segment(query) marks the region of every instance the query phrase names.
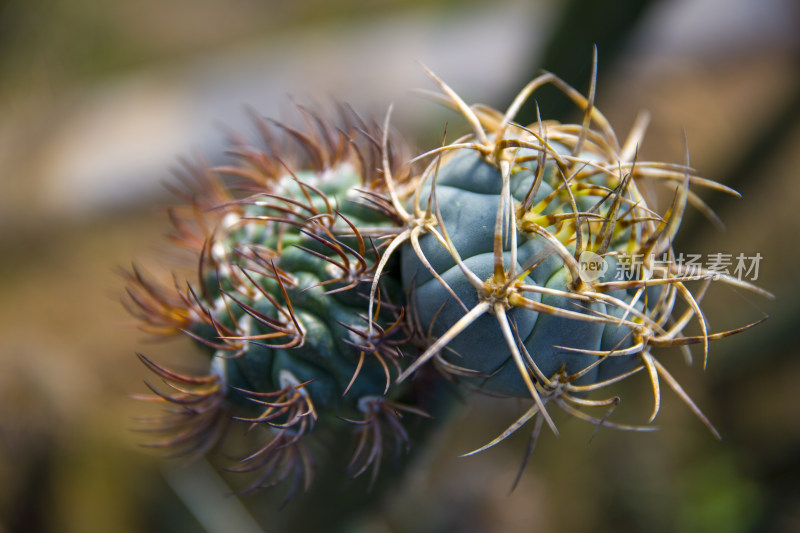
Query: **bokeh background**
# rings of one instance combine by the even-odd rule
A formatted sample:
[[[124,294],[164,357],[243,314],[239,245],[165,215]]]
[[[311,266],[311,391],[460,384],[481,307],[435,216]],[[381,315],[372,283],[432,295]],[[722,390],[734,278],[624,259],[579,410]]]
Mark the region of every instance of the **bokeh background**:
[[[800,327],[797,237],[800,231],[800,6],[795,0],[497,1],[209,0],[0,0],[0,532],[277,531],[333,530],[374,532],[595,531],[800,532]],[[604,430],[561,418],[561,439],[545,433],[515,492],[509,492],[528,439],[525,431],[484,454],[458,459],[507,427],[523,404],[476,397],[413,456],[410,469],[383,493],[369,495],[343,477],[339,488],[348,503],[317,490],[280,508],[281,498],[263,492],[237,499],[208,463],[182,468],[139,446],[143,436],[130,431],[143,407],[127,395],[145,392],[146,371],[134,355],[138,350],[167,365],[190,368],[193,351],[188,342],[150,343],[120,306],[123,283],[118,270],[135,261],[158,266],[167,226],[162,210],[171,200],[163,186],[182,157],[222,161],[227,128],[252,134],[245,105],[277,118],[289,109],[289,96],[320,101],[347,99],[361,112],[381,116],[390,101],[398,102],[400,128],[414,124],[422,147],[440,137],[443,116],[456,130],[457,118],[408,93],[413,87],[433,88],[417,64],[422,61],[469,100],[504,108],[519,88],[545,67],[586,91],[593,45],[597,43],[600,67],[598,105],[623,137],[642,108],[652,113],[642,158],[683,162],[682,130],[688,139],[692,164],[703,174],[739,189],[742,199],[702,193],[728,227],[723,233],[694,212],[687,216],[676,247],[687,252],[761,253],[759,284],[776,295],[774,302],[737,290],[711,291],[704,304],[712,330],[722,330],[770,316],[759,328],[713,344],[708,369],[686,368],[678,356],[664,355],[671,369],[723,435],[719,443],[667,389],[656,433],[633,434]],[[615,416],[632,422],[646,420],[652,402],[645,376],[619,389],[624,399]],[[555,94],[543,93],[540,102],[545,118],[570,118],[570,110]]]

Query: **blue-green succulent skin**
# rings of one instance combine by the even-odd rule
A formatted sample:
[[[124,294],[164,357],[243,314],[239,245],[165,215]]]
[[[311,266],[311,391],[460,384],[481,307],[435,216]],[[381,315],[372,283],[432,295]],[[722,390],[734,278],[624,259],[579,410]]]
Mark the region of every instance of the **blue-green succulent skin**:
[[[638,160],[647,122],[639,117],[624,142],[620,142],[606,117],[594,106],[594,86],[586,98],[552,73],[544,73],[523,88],[505,112],[464,102],[454,90],[429,71],[445,103],[462,115],[472,131],[417,158],[428,162],[413,193],[392,196],[407,228],[393,239],[388,249],[400,249],[402,286],[409,295],[409,313],[415,316],[425,342],[417,359],[397,378],[401,383],[430,362],[472,390],[534,400],[526,412],[499,437],[473,453],[492,447],[535,418],[532,443],[544,422],[557,434],[548,404],[596,425],[647,432],[655,427],[620,424],[607,420],[620,397],[593,398],[589,395],[640,372],[650,380],[654,401],[649,423],[659,414],[662,385],[666,383],[717,437],[716,430],[653,352],[658,348],[678,346],[690,362],[689,344],[701,345],[705,366],[710,341],[743,331],[756,323],[719,333],[710,332],[699,302],[714,279],[768,296],[752,284],[715,275],[704,269],[690,271],[676,261],[672,245],[686,207],[691,203],[706,209],[690,188],[697,185],[735,194],[731,189],[699,177],[690,166]],[[541,120],[525,127],[514,122],[515,116],[538,88],[552,83],[584,113],[580,125]],[[672,202],[663,213],[652,208],[652,195],[660,186],[672,195]],[[683,333],[690,324],[700,329],[698,336]],[[678,316],[672,314],[678,301],[687,309]],[[606,411],[600,417],[588,412],[597,407]]]
[[[493,239],[503,180],[500,169],[486,162],[476,150],[462,150],[440,165],[436,179],[435,194],[443,222],[455,248],[467,267],[482,279],[491,278],[494,266]],[[545,314],[521,308],[513,308],[509,312],[520,338],[539,369],[548,377],[563,369],[568,375],[580,372],[597,360],[599,356],[571,352],[560,347],[598,351],[629,348],[633,341],[629,327],[587,322]],[[512,360],[511,354],[493,316],[483,315],[448,344],[445,359],[454,365],[480,372],[486,377],[476,378],[478,388],[507,395],[525,397],[530,395]],[[417,311],[423,324],[433,324],[433,336],[441,336],[464,314],[464,310],[422,264],[411,246],[406,244],[402,252],[402,273],[404,286],[415,290]],[[523,278],[524,283],[568,292],[571,279],[561,260],[542,237],[520,231],[518,235],[517,272],[525,272],[531,265],[537,265]],[[427,234],[420,239],[420,246],[426,259],[469,309],[478,303],[475,288],[466,280],[449,251],[437,241],[433,235]],[[575,383],[586,384],[613,377],[636,366],[639,358],[632,356],[611,357],[585,374]],[[560,296],[532,294],[531,299],[555,307],[590,313],[605,313],[610,311],[603,302],[594,302],[578,307]],[[515,201],[522,204],[533,181],[535,170],[522,164],[510,177],[510,190]],[[539,203],[559,186],[557,173],[551,166],[538,190],[532,204]],[[612,281],[617,270],[615,256],[607,256],[609,267],[599,281]],[[614,296],[630,301],[635,291],[620,290]],[[586,210],[601,198],[593,196],[583,200]],[[430,187],[419,197],[420,207],[428,201]],[[509,245],[506,240],[504,259],[510,261]],[[559,203],[555,201],[544,213],[552,212]],[[615,244],[620,245],[626,241],[624,234]]]

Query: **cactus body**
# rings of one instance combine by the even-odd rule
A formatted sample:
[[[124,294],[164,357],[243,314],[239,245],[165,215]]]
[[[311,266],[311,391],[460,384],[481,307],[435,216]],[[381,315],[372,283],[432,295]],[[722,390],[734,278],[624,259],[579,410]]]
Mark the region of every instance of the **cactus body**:
[[[485,161],[476,150],[462,150],[440,165],[435,186],[442,222],[465,266],[483,281],[492,278],[495,261],[493,250],[495,225],[500,207],[503,181],[500,169]],[[562,370],[569,374],[581,371],[597,362],[600,356],[570,352],[569,348],[596,351],[622,350],[634,344],[630,328],[609,323],[581,321],[518,307],[508,310],[521,342],[541,372],[549,377]],[[512,356],[494,319],[487,314],[479,318],[453,340],[443,356],[450,364],[477,372],[476,385],[492,392],[526,397],[529,393],[514,364]],[[424,268],[412,247],[407,245],[403,250],[403,283],[415,290],[417,310],[422,323],[433,325],[431,334],[440,338],[464,315],[463,309],[442,283]],[[545,238],[532,231],[525,231],[524,224],[518,221],[515,270],[519,275],[517,282],[569,294],[572,281],[570,272]],[[425,257],[468,309],[478,304],[478,293],[463,274],[448,250],[430,234],[420,238],[420,247]],[[555,217],[570,212],[569,195],[557,193],[562,181],[554,164],[550,163],[530,204],[541,206],[537,214],[534,207],[521,216]],[[591,383],[612,377],[624,369],[636,366],[636,355],[612,357],[586,371],[577,382]],[[596,206],[597,214],[606,217],[611,200],[607,193],[618,184],[598,173],[596,188],[587,190],[579,199],[584,211]],[[530,297],[540,304],[587,314],[607,314],[608,307],[603,301],[579,305],[562,296],[534,293]],[[511,194],[516,207],[524,203],[536,175],[534,156],[532,162],[520,165],[509,177]],[[621,231],[612,241],[609,251],[627,250],[629,231]],[[598,281],[610,281],[617,271],[615,256],[608,255],[606,272]],[[632,305],[636,290],[620,290],[614,296]],[[506,239],[503,245],[503,260],[507,267],[511,259],[510,242]],[[555,236],[560,230],[557,223],[543,228]],[[418,201],[425,202],[431,193],[428,187]],[[565,247],[574,254],[575,242]],[[531,156],[523,152],[518,158]]]
[[[143,361],[173,388],[169,393],[157,392],[154,399],[188,407],[159,425],[167,437],[155,444],[194,454],[206,453],[224,434],[229,417],[265,428],[265,444],[233,470],[262,470],[252,487],[275,483],[293,474],[296,483],[310,481],[311,460],[305,436],[353,421],[360,436],[351,467],[356,475],[373,466],[373,480],[381,459],[383,441],[408,445],[408,438],[398,416],[402,411],[425,415],[419,408],[393,400],[414,401],[413,387],[388,387],[405,360],[401,347],[407,343],[403,306],[404,294],[390,276],[375,284],[377,305],[367,306],[379,253],[372,237],[382,235],[394,226],[393,211],[382,199],[383,187],[377,162],[380,155],[371,136],[382,137],[362,122],[351,122],[337,130],[305,111],[316,123],[309,133],[278,127],[295,145],[277,147],[273,136],[264,134],[271,148],[265,152],[240,142],[234,151],[239,158],[235,165],[213,169],[193,168],[189,210],[171,216],[178,233],[175,238],[197,255],[198,281],[171,290],[156,286],[135,270],[129,277],[133,309],[155,333],[186,332],[204,348],[209,358],[207,376],[186,376],[169,371],[142,356]],[[233,184],[220,180],[225,175],[236,180]]]
[[[354,202],[362,181],[348,163],[330,169],[322,176],[307,172],[281,176],[272,190],[282,191],[279,199],[257,195],[231,205],[217,237],[210,242],[212,260],[225,271],[217,270],[206,279],[205,292],[214,303],[213,322],[223,325],[230,321],[230,331],[218,331],[210,336],[230,337],[233,344],[222,349],[241,351],[236,357],[226,357],[224,351],[214,350],[218,368],[227,388],[248,391],[273,391],[285,387],[288,380],[297,384],[310,381],[302,390],[313,404],[349,415],[361,396],[383,394],[388,379],[375,357],[364,360],[354,381],[361,351],[370,351],[364,340],[368,323],[362,285],[371,280],[375,251],[363,237],[347,237],[357,227],[386,225],[386,219],[378,213]],[[386,355],[390,362],[401,355],[390,348]],[[342,396],[352,381],[351,394]],[[394,299],[402,296],[395,286]],[[392,342],[376,336],[375,341]],[[309,216],[319,216],[309,223]],[[300,210],[295,203],[306,206]]]
[[[593,105],[593,86],[588,99],[550,73],[528,83],[505,113],[483,106],[469,106],[450,87],[429,72],[444,94],[443,100],[465,117],[473,132],[428,153],[430,161],[410,198],[393,197],[398,212],[403,214],[408,230],[392,243],[401,249],[403,286],[410,294],[409,306],[428,336],[425,352],[399,376],[400,383],[429,361],[475,390],[533,399],[534,403],[515,423],[482,450],[499,442],[536,416],[533,442],[544,420],[557,433],[546,406],[551,404],[594,424],[634,430],[651,430],[654,426],[632,426],[606,421],[620,398],[590,399],[586,395],[644,370],[651,382],[655,400],[650,422],[659,413],[661,381],[673,389],[716,436],[716,430],[653,353],[658,347],[702,344],[704,366],[710,341],[749,328],[710,333],[698,302],[713,279],[763,293],[748,283],[698,269],[691,272],[675,261],[672,243],[687,203],[705,207],[689,188],[695,184],[736,193],[695,175],[689,166],[637,160],[637,153],[646,125],[640,119],[622,145],[606,119]],[[513,122],[515,114],[539,86],[552,83],[566,94],[584,114],[581,125],[542,121],[524,127]],[[661,185],[673,194],[672,204],[664,213],[654,211],[644,190]],[[697,324],[700,335],[687,335],[682,332],[690,323]],[[674,317],[673,308],[679,299],[689,309]],[[602,407],[608,413],[598,417],[585,410]],[[689,282],[702,282],[694,294],[688,287]]]
[[[429,72],[449,103],[467,119],[473,132],[416,158],[431,160],[421,173],[416,173],[388,134],[391,111],[382,130],[349,114],[337,129],[303,109],[308,128],[302,131],[258,122],[268,149],[260,150],[239,142],[233,151],[238,163],[217,169],[192,168],[186,208],[173,211],[174,240],[195,254],[198,280],[170,288],[159,287],[134,269],[129,275],[130,308],[150,331],[160,334],[186,333],[206,349],[208,369],[201,377],[179,374],[139,356],[170,388],[147,398],[179,407],[155,422],[165,437],[154,444],[197,456],[208,452],[226,433],[231,418],[264,430],[263,443],[233,470],[259,471],[252,488],[294,479],[294,486],[309,485],[312,463],[307,440],[351,422],[357,441],[350,467],[355,476],[371,468],[374,481],[386,442],[408,447],[410,436],[400,419],[403,412],[420,415],[445,403],[435,383],[416,374],[430,361],[449,378],[483,392],[531,399],[533,403],[505,432],[476,452],[495,445],[533,419],[532,445],[545,422],[557,433],[548,405],[595,424],[629,430],[651,430],[607,420],[620,398],[591,398],[589,394],[641,372],[650,379],[654,400],[651,422],[659,412],[662,382],[669,386],[716,436],[715,429],[654,354],[659,347],[701,345],[705,365],[709,342],[749,328],[710,333],[699,303],[713,280],[766,294],[748,283],[701,269],[688,270],[676,261],[672,243],[688,203],[708,211],[690,187],[703,186],[731,193],[731,189],[699,177],[689,166],[637,160],[645,126],[640,120],[622,144],[593,101],[594,87],[587,99],[550,73],[528,83],[506,112],[465,104],[453,90]],[[519,107],[543,84],[556,84],[585,114],[580,125],[541,120],[524,127],[513,122]],[[661,186],[674,196],[670,207],[656,212],[644,191]],[[276,140],[275,130],[293,143],[291,150]],[[700,334],[683,333],[693,323]],[[686,309],[674,314],[676,301]]]

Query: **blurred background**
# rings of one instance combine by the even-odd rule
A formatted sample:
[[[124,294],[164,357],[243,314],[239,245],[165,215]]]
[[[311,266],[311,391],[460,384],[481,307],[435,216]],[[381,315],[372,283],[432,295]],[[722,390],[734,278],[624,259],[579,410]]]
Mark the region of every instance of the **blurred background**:
[[[800,531],[800,327],[797,237],[800,232],[800,5],[795,0],[498,0],[494,1],[306,0],[140,0],[132,3],[91,0],[0,0],[0,532],[301,531],[321,522],[329,530],[378,532],[499,531],[672,531],[701,532]],[[223,161],[227,130],[254,134],[245,106],[278,118],[290,108],[289,96],[321,103],[343,98],[365,114],[381,117],[391,100],[399,107],[398,128],[414,123],[423,148],[441,136],[442,117],[463,128],[456,118],[408,92],[414,88],[433,88],[418,63],[428,66],[470,101],[505,108],[520,87],[545,67],[587,91],[593,44],[599,47],[598,105],[623,138],[643,108],[652,114],[641,158],[683,162],[682,130],[688,139],[692,165],[703,175],[726,183],[743,193],[743,199],[701,193],[727,225],[722,232],[696,213],[688,213],[676,247],[682,251],[762,254],[758,284],[777,295],[774,301],[731,289],[713,290],[704,301],[711,330],[719,331],[771,316],[756,329],[712,344],[708,369],[686,367],[675,353],[662,358],[721,433],[719,443],[667,389],[656,433],[632,434],[594,427],[560,417],[561,439],[545,432],[515,492],[509,492],[527,443],[527,430],[482,455],[458,459],[504,430],[524,405],[477,397],[414,456],[410,470],[385,492],[368,498],[360,485],[346,509],[331,509],[325,493],[314,492],[279,509],[281,500],[263,492],[237,499],[206,462],[184,469],[138,446],[143,436],[130,431],[143,406],[127,396],[143,392],[148,373],[133,354],[139,351],[168,366],[190,367],[194,349],[185,341],[150,343],[119,303],[124,286],[118,270],[133,261],[156,266],[165,249],[163,208],[173,200],[163,186],[182,157]],[[652,399],[645,376],[619,388],[624,399],[615,416],[634,423],[646,420]],[[562,99],[544,91],[540,101],[544,118],[576,118]]]

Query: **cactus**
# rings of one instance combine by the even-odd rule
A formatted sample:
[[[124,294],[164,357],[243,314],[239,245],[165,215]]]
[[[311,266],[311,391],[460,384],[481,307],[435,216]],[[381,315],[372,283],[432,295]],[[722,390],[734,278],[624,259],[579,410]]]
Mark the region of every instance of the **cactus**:
[[[154,422],[164,437],[153,444],[195,457],[205,454],[224,437],[231,419],[266,430],[263,444],[233,469],[259,472],[250,489],[293,479],[292,491],[309,485],[314,462],[308,441],[352,421],[357,438],[350,468],[355,476],[371,468],[373,482],[389,441],[406,448],[412,439],[401,421],[402,413],[423,417],[443,403],[434,383],[418,375],[430,366],[470,390],[529,399],[533,402],[505,432],[471,454],[492,447],[535,419],[523,468],[545,423],[558,434],[548,405],[600,426],[645,432],[655,427],[608,421],[620,398],[590,398],[590,394],[644,371],[653,390],[652,422],[660,410],[661,384],[666,383],[717,437],[717,431],[654,353],[657,348],[679,346],[690,362],[689,344],[701,344],[704,367],[710,342],[742,331],[758,323],[712,334],[699,304],[713,280],[768,295],[747,282],[701,268],[690,270],[678,262],[671,245],[689,203],[713,216],[691,187],[705,187],[734,195],[734,190],[700,176],[688,165],[641,161],[636,156],[647,125],[641,116],[622,145],[594,101],[594,81],[586,97],[549,72],[528,83],[504,114],[485,106],[466,104],[449,86],[428,71],[444,94],[441,100],[462,114],[473,132],[412,159],[390,132],[391,107],[382,128],[364,122],[346,107],[338,129],[302,107],[305,130],[257,120],[267,150],[259,150],[240,140],[235,145],[237,164],[224,167],[191,166],[186,208],[171,210],[175,241],[192,251],[198,263],[197,281],[169,288],[158,286],[134,268],[128,275],[131,309],[154,334],[187,334],[207,351],[209,372],[199,377],[177,373],[139,355],[170,389],[146,397],[178,408]],[[513,122],[518,111],[540,86],[554,84],[583,111],[580,125],[540,120],[526,127]],[[656,212],[649,193],[660,185],[674,195],[666,212]],[[430,159],[421,172],[414,171],[415,162]],[[694,322],[698,335],[683,333]]]
[[[358,439],[350,468],[356,476],[371,467],[373,482],[383,455],[383,443],[410,444],[401,414],[428,415],[415,404],[414,387],[388,387],[405,362],[403,350],[410,337],[400,283],[388,276],[375,285],[374,304],[367,315],[368,291],[380,256],[378,238],[395,225],[395,212],[386,201],[381,161],[402,184],[410,178],[403,149],[395,142],[381,158],[380,129],[361,120],[351,109],[342,107],[339,127],[300,107],[307,125],[303,131],[257,119],[267,150],[260,150],[239,139],[235,144],[236,164],[222,167],[189,166],[182,194],[189,205],[169,211],[176,232],[172,240],[190,249],[198,264],[197,281],[165,288],[149,280],[135,267],[128,275],[129,307],[151,333],[163,334],[186,333],[208,354],[208,375],[190,376],[171,371],[140,354],[141,360],[169,386],[166,393],[150,385],[153,395],[146,398],[180,407],[172,415],[154,421],[165,437],[150,444],[194,457],[205,454],[225,436],[230,418],[266,428],[264,444],[231,470],[259,472],[249,489],[292,479],[293,489],[310,484],[314,461],[306,437],[351,422]]]
[[[489,393],[533,399],[532,405],[507,430],[477,452],[497,444],[535,417],[528,455],[545,421],[556,435],[558,430],[546,406],[552,405],[599,426],[645,431],[655,426],[619,424],[607,420],[620,398],[589,399],[587,395],[645,370],[655,398],[649,422],[659,413],[662,382],[672,388],[717,438],[719,433],[654,354],[655,348],[680,346],[690,362],[689,344],[700,344],[705,368],[710,341],[738,333],[758,323],[712,334],[699,304],[712,280],[769,295],[747,282],[701,268],[693,271],[678,263],[671,245],[688,203],[710,213],[690,186],[705,187],[731,194],[736,191],[698,176],[688,164],[678,165],[638,160],[637,154],[647,123],[642,115],[622,146],[607,120],[594,106],[594,81],[587,98],[549,72],[533,80],[519,94],[505,113],[483,106],[466,104],[449,86],[428,71],[443,93],[441,100],[462,114],[473,132],[418,157],[431,159],[410,198],[393,195],[394,208],[405,219],[406,229],[386,248],[401,254],[403,287],[411,294],[410,304],[428,334],[428,348],[397,379],[402,382],[428,361],[472,389]],[[574,102],[584,115],[581,125],[541,120],[526,127],[513,123],[516,113],[539,87],[552,83]],[[654,210],[645,192],[660,184],[675,194],[670,207],[661,215]],[[682,333],[693,320],[699,328],[699,336]],[[686,285],[694,280],[701,285],[693,294]],[[680,300],[687,309],[678,315],[673,309]],[[589,414],[593,407],[606,410],[606,414]]]

